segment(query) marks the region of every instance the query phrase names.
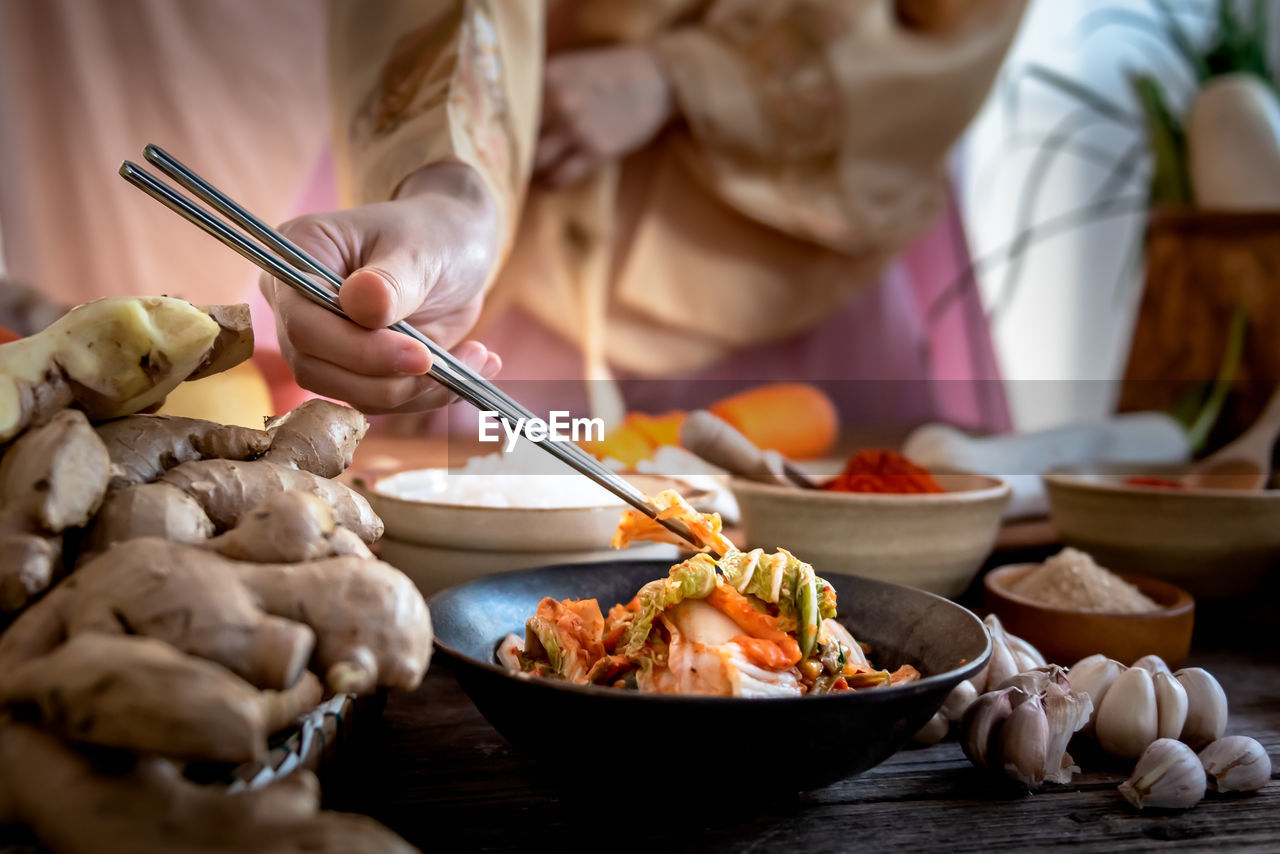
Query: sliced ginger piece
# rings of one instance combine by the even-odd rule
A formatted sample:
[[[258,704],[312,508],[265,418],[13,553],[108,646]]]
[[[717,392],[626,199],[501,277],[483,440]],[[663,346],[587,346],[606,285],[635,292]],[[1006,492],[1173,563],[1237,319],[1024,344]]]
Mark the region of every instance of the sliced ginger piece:
[[[319,787],[310,771],[298,771],[263,787],[229,795],[222,787],[199,785],[183,778],[173,763],[155,756],[95,763],[87,756],[34,727],[0,719],[0,821],[25,824],[44,846],[61,854],[184,854],[354,854],[413,854],[416,850],[395,834],[368,817],[318,810]]]
[[[47,421],[56,412],[75,404],[95,421],[140,412],[161,402],[167,393],[198,369],[227,362],[217,350],[223,330],[208,313],[182,300],[160,297],[105,298],[75,308],[41,332],[0,346],[0,442],[10,441],[29,426]],[[237,343],[234,348],[243,356],[243,346]]]

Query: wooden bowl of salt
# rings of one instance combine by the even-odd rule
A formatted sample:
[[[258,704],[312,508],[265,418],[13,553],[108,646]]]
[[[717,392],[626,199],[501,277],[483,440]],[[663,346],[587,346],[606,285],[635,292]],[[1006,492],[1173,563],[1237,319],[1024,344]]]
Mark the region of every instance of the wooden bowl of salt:
[[[1009,632],[1023,638],[1038,648],[1049,662],[1069,667],[1086,656],[1099,653],[1127,665],[1148,654],[1158,655],[1174,670],[1186,660],[1191,644],[1195,605],[1192,595],[1171,583],[1144,576],[1109,571],[1099,586],[1097,575],[1087,570],[1082,577],[1059,579],[1041,569],[1043,564],[1017,564],[994,569],[984,577],[985,607],[997,615]],[[1017,587],[1035,571],[1041,570],[1037,585]],[[1128,595],[1135,589],[1147,601],[1143,602]],[[1144,610],[1133,610],[1136,602]],[[1115,584],[1116,580],[1124,582],[1127,587]]]

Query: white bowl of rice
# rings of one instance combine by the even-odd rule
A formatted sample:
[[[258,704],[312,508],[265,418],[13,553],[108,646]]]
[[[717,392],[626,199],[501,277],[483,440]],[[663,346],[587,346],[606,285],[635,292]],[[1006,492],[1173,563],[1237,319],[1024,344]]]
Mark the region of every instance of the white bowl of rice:
[[[578,472],[547,471],[551,464],[540,451],[473,457],[461,468],[396,469],[364,473],[353,481],[384,521],[387,537],[405,544],[470,551],[563,554],[569,552],[599,552],[607,550],[625,505],[622,501]],[[635,484],[645,492],[672,486],[672,482]],[[690,500],[698,499],[686,489],[681,490]],[[633,482],[652,476],[632,476]],[[633,549],[618,556],[631,557]]]

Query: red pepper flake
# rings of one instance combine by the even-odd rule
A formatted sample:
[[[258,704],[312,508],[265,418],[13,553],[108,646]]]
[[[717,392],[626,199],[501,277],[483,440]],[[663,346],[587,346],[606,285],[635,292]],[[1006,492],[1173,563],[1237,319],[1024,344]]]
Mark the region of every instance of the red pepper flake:
[[[915,464],[897,452],[890,450],[864,449],[853,455],[840,475],[823,485],[823,489],[837,492],[903,494],[937,494],[945,491],[937,482],[929,471]]]

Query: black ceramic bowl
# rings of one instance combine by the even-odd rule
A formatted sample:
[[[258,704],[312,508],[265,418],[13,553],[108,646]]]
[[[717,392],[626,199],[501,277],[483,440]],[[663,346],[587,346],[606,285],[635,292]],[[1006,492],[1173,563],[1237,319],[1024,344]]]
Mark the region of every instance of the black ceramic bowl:
[[[558,566],[493,575],[441,592],[429,602],[437,646],[482,714],[515,746],[545,758],[581,781],[657,779],[678,785],[749,780],[753,788],[795,791],[816,788],[871,768],[898,750],[940,707],[951,688],[983,667],[991,650],[986,630],[971,612],[944,598],[916,589],[851,576],[824,574],[838,592],[839,618],[858,640],[871,645],[873,662],[882,667],[915,666],[925,677],[913,684],[811,697],[752,699],[658,695],[514,676],[495,663],[496,646],[508,632],[523,634],[523,626],[542,598],[597,598],[603,608],[630,600],[643,584],[668,573],[668,563],[619,561]]]

